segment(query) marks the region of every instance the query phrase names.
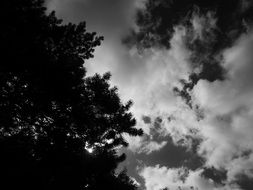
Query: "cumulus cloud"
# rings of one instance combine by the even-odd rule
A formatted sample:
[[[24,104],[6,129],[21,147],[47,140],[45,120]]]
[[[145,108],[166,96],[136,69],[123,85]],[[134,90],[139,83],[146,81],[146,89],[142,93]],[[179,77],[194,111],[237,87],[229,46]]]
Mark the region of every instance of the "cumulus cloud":
[[[212,190],[216,189],[217,190],[221,188],[221,187],[217,185],[211,180],[205,179],[205,178],[201,176],[202,170],[198,170],[194,171],[188,170],[185,168],[169,168],[162,166],[157,165],[153,167],[147,166],[149,167],[145,167],[140,171],[140,175],[145,179],[145,185],[147,190],[160,190],[164,188],[168,188],[170,190],[203,190],[201,189],[208,190]]]
[[[203,80],[199,81],[193,90],[193,96],[196,103],[207,113],[205,119],[200,122],[203,127],[201,132],[205,138],[204,142],[200,146],[199,153],[206,157],[206,164],[220,168],[225,168],[228,172],[228,180],[231,181],[236,180],[237,175],[244,174],[252,179],[253,175],[253,162],[252,158],[253,146],[253,104],[252,100],[253,94],[252,76],[253,66],[253,57],[251,52],[253,43],[253,34],[250,33],[243,36],[236,42],[232,48],[227,49],[224,53],[224,60],[223,65],[227,72],[226,80],[210,82]]]
[[[253,59],[252,51],[253,45],[253,35],[251,30],[247,34],[243,34],[231,47],[220,53],[220,63],[226,74],[224,80],[215,80],[212,82],[206,79],[199,80],[192,90],[188,91],[191,98],[192,107],[187,106],[184,101],[173,101],[177,104],[169,104],[161,98],[155,100],[157,105],[163,101],[162,105],[152,109],[157,111],[150,114],[160,113],[160,117],[164,120],[161,124],[160,133],[165,136],[170,134],[175,144],[187,146],[192,149],[192,139],[199,139],[197,147],[197,154],[205,159],[204,167],[213,167],[219,170],[225,170],[227,177],[223,184],[218,184],[202,175],[204,168],[194,171],[190,171],[184,181],[179,179],[179,174],[182,168],[169,168],[157,166],[153,167],[149,166],[144,167],[140,174],[145,180],[147,190],[157,190],[167,186],[171,189],[177,189],[179,185],[183,189],[189,189],[193,186],[199,189],[217,189],[221,190],[236,189],[242,189],[238,184],[242,175],[253,180],[253,124],[253,83],[252,85]],[[195,28],[201,31],[201,27],[195,24]],[[176,97],[170,99],[176,100]]]
[[[165,118],[169,116],[168,114],[177,111],[179,106],[184,106],[184,102],[181,98],[176,96],[172,89],[176,86],[180,86],[179,79],[185,79],[186,81],[191,69],[187,62],[189,55],[185,48],[183,40],[185,33],[185,28],[179,27],[175,29],[175,34],[171,41],[172,47],[169,51],[165,49],[157,49],[155,48],[146,50],[140,55],[135,49],[131,49],[129,53],[132,63],[135,62],[137,65],[133,71],[124,78],[124,74],[120,75],[121,80],[117,79],[117,73],[121,71],[116,71],[113,80],[119,86],[121,95],[123,99],[133,99],[134,104],[131,110],[137,119],[137,126],[143,129],[146,135],[149,135],[152,140],[151,130],[156,126],[154,122],[149,124],[145,123],[142,119],[144,115],[150,115],[150,119],[154,121],[157,116],[161,116],[163,119],[160,124],[163,126],[166,122]],[[165,145],[165,142],[160,143],[150,142],[148,147],[152,147],[158,150]],[[139,145],[146,144],[147,141],[140,140],[138,144],[135,140],[130,140],[130,148]],[[158,127],[155,132],[159,132]],[[131,146],[132,142],[135,142],[133,146]],[[120,82],[122,80],[128,83]],[[127,72],[127,68],[123,72]],[[135,67],[131,67],[132,70]],[[159,128],[163,130],[163,127]],[[131,137],[134,139],[137,137]]]
[[[174,88],[182,89],[184,86],[180,81],[189,81],[189,76],[194,72],[200,72],[202,68],[202,64],[193,65],[192,57],[197,55],[189,47],[189,41],[192,43],[199,40],[206,41],[201,45],[209,45],[208,39],[204,40],[203,34],[212,33],[215,27],[216,20],[212,12],[208,12],[207,15],[203,15],[193,14],[191,22],[194,27],[191,28],[181,25],[175,27],[173,36],[170,41],[171,47],[170,49],[155,47],[143,50],[141,54],[133,47],[130,51],[128,60],[135,63],[136,67],[131,67],[131,74],[127,74],[127,79],[121,76],[125,76],[120,73],[120,78],[128,83],[119,83],[120,79],[116,78],[116,82],[120,89],[124,99],[133,98],[134,104],[132,111],[137,119],[137,126],[143,129],[145,133],[152,139],[153,136],[152,131],[156,131],[162,137],[170,136],[175,144],[186,146],[190,149],[197,144],[195,140],[202,139],[198,131],[200,127],[199,120],[203,114],[201,110],[193,110],[186,104],[184,99],[175,93]],[[149,115],[153,122],[157,117],[161,117],[160,127],[157,129],[155,122],[148,124],[140,120],[144,115]],[[131,139],[129,148],[135,151],[140,147],[148,141],[136,140],[134,136],[132,141]],[[210,34],[209,40],[215,38]],[[121,71],[116,71],[115,77]],[[208,56],[205,53],[202,57]],[[123,71],[127,72],[128,68]],[[130,145],[134,142],[133,146]]]

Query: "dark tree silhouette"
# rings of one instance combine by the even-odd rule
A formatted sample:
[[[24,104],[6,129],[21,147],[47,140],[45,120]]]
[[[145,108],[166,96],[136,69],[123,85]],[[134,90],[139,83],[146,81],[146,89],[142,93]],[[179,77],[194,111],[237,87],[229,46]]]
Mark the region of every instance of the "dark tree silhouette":
[[[110,74],[98,75],[91,77],[85,77],[84,61],[91,58],[95,47],[99,45],[103,38],[93,33],[86,32],[85,22],[78,24],[62,24],[62,21],[56,18],[54,12],[47,16],[43,0],[10,0],[2,2],[0,15],[2,19],[0,35],[0,51],[1,55],[0,76],[0,161],[1,168],[0,181],[0,189],[36,189],[40,190],[53,189],[69,189],[73,190],[86,189],[121,189],[125,190],[136,189],[133,181],[124,173],[116,174],[115,170],[120,162],[124,160],[125,155],[118,155],[117,150],[120,146],[128,146],[123,137],[124,132],[133,135],[141,135],[142,131],[134,128],[135,120],[129,111],[131,101],[125,104],[119,99],[116,88],[109,85]],[[92,155],[86,150],[93,149]]]

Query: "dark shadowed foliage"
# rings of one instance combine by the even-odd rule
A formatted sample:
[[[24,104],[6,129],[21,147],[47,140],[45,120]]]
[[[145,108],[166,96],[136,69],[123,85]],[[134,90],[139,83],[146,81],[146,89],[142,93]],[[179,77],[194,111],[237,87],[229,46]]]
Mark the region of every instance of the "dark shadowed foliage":
[[[142,131],[134,128],[135,120],[128,111],[132,103],[123,104],[119,98],[116,88],[109,85],[110,74],[98,75],[91,77],[85,77],[85,69],[83,65],[85,60],[91,58],[95,47],[100,45],[102,38],[93,33],[86,32],[85,23],[64,25],[55,17],[54,13],[46,15],[42,0],[10,0],[2,2],[0,15],[2,19],[0,37],[0,51],[1,55],[0,76],[0,156],[1,171],[0,178],[0,189],[24,189],[28,190],[67,189],[75,190],[84,189],[116,189],[129,190],[137,188],[134,183],[124,172],[116,175],[115,170],[118,164],[125,159],[125,155],[118,155],[116,149],[121,146],[127,145],[122,135],[126,133],[133,135],[141,135]],[[92,153],[87,152],[92,149]]]

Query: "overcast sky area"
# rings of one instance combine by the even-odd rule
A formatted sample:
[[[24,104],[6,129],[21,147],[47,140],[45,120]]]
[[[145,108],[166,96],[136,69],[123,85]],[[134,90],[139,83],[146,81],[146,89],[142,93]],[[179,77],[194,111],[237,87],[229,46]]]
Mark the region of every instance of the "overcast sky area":
[[[136,43],[128,44],[121,42],[125,37],[131,35],[130,31],[140,32],[140,27],[136,23],[136,10],[145,10],[146,0],[47,0],[47,10],[55,10],[57,16],[66,22],[75,22],[86,21],[87,31],[94,31],[105,38],[101,46],[96,48],[94,58],[85,62],[88,74],[111,72],[112,76],[111,83],[118,87],[120,96],[123,101],[133,100],[134,104],[131,110],[137,120],[137,128],[141,128],[145,131],[143,137],[133,137],[125,136],[129,143],[128,149],[124,150],[128,156],[122,167],[126,166],[129,174],[133,177],[143,190],[160,190],[166,188],[173,190],[253,190],[253,51],[253,34],[250,19],[245,19],[247,16],[246,12],[253,7],[251,1],[245,0],[238,1],[233,16],[239,20],[232,21],[234,25],[225,26],[222,22],[229,23],[230,17],[222,17],[219,12],[212,10],[201,13],[197,7],[188,17],[189,25],[180,22],[174,23],[168,40],[170,47],[154,45],[140,50]],[[210,72],[211,77],[218,76],[217,72],[211,73],[208,62],[215,62],[223,72],[222,77],[211,79],[207,77]],[[227,44],[218,36],[223,32],[230,40]],[[193,73],[200,77],[195,83],[191,83],[190,78]],[[192,88],[184,88],[186,83],[192,84]],[[179,90],[186,93],[187,97],[181,94]],[[197,49],[197,44],[202,44],[201,48]]]

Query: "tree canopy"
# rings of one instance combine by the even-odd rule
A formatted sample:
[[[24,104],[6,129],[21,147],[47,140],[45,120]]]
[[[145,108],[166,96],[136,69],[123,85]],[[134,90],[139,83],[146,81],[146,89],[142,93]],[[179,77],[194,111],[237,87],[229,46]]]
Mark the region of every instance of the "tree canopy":
[[[85,22],[77,24],[63,24],[61,20],[57,19],[54,13],[46,14],[43,0],[9,0],[3,2],[0,14],[2,19],[0,35],[0,51],[2,60],[0,67],[0,137],[1,189],[78,189],[124,189],[128,190],[137,188],[132,180],[124,172],[119,174],[114,173],[118,163],[124,160],[125,155],[118,155],[117,148],[128,145],[122,134],[142,135],[142,130],[135,128],[135,120],[129,110],[132,102],[122,103],[115,87],[109,85],[110,74],[106,73],[102,76],[97,74],[92,77],[86,77],[86,71],[84,65],[85,60],[93,57],[94,47],[99,46],[104,37],[86,31]],[[88,152],[92,149],[92,155]]]

